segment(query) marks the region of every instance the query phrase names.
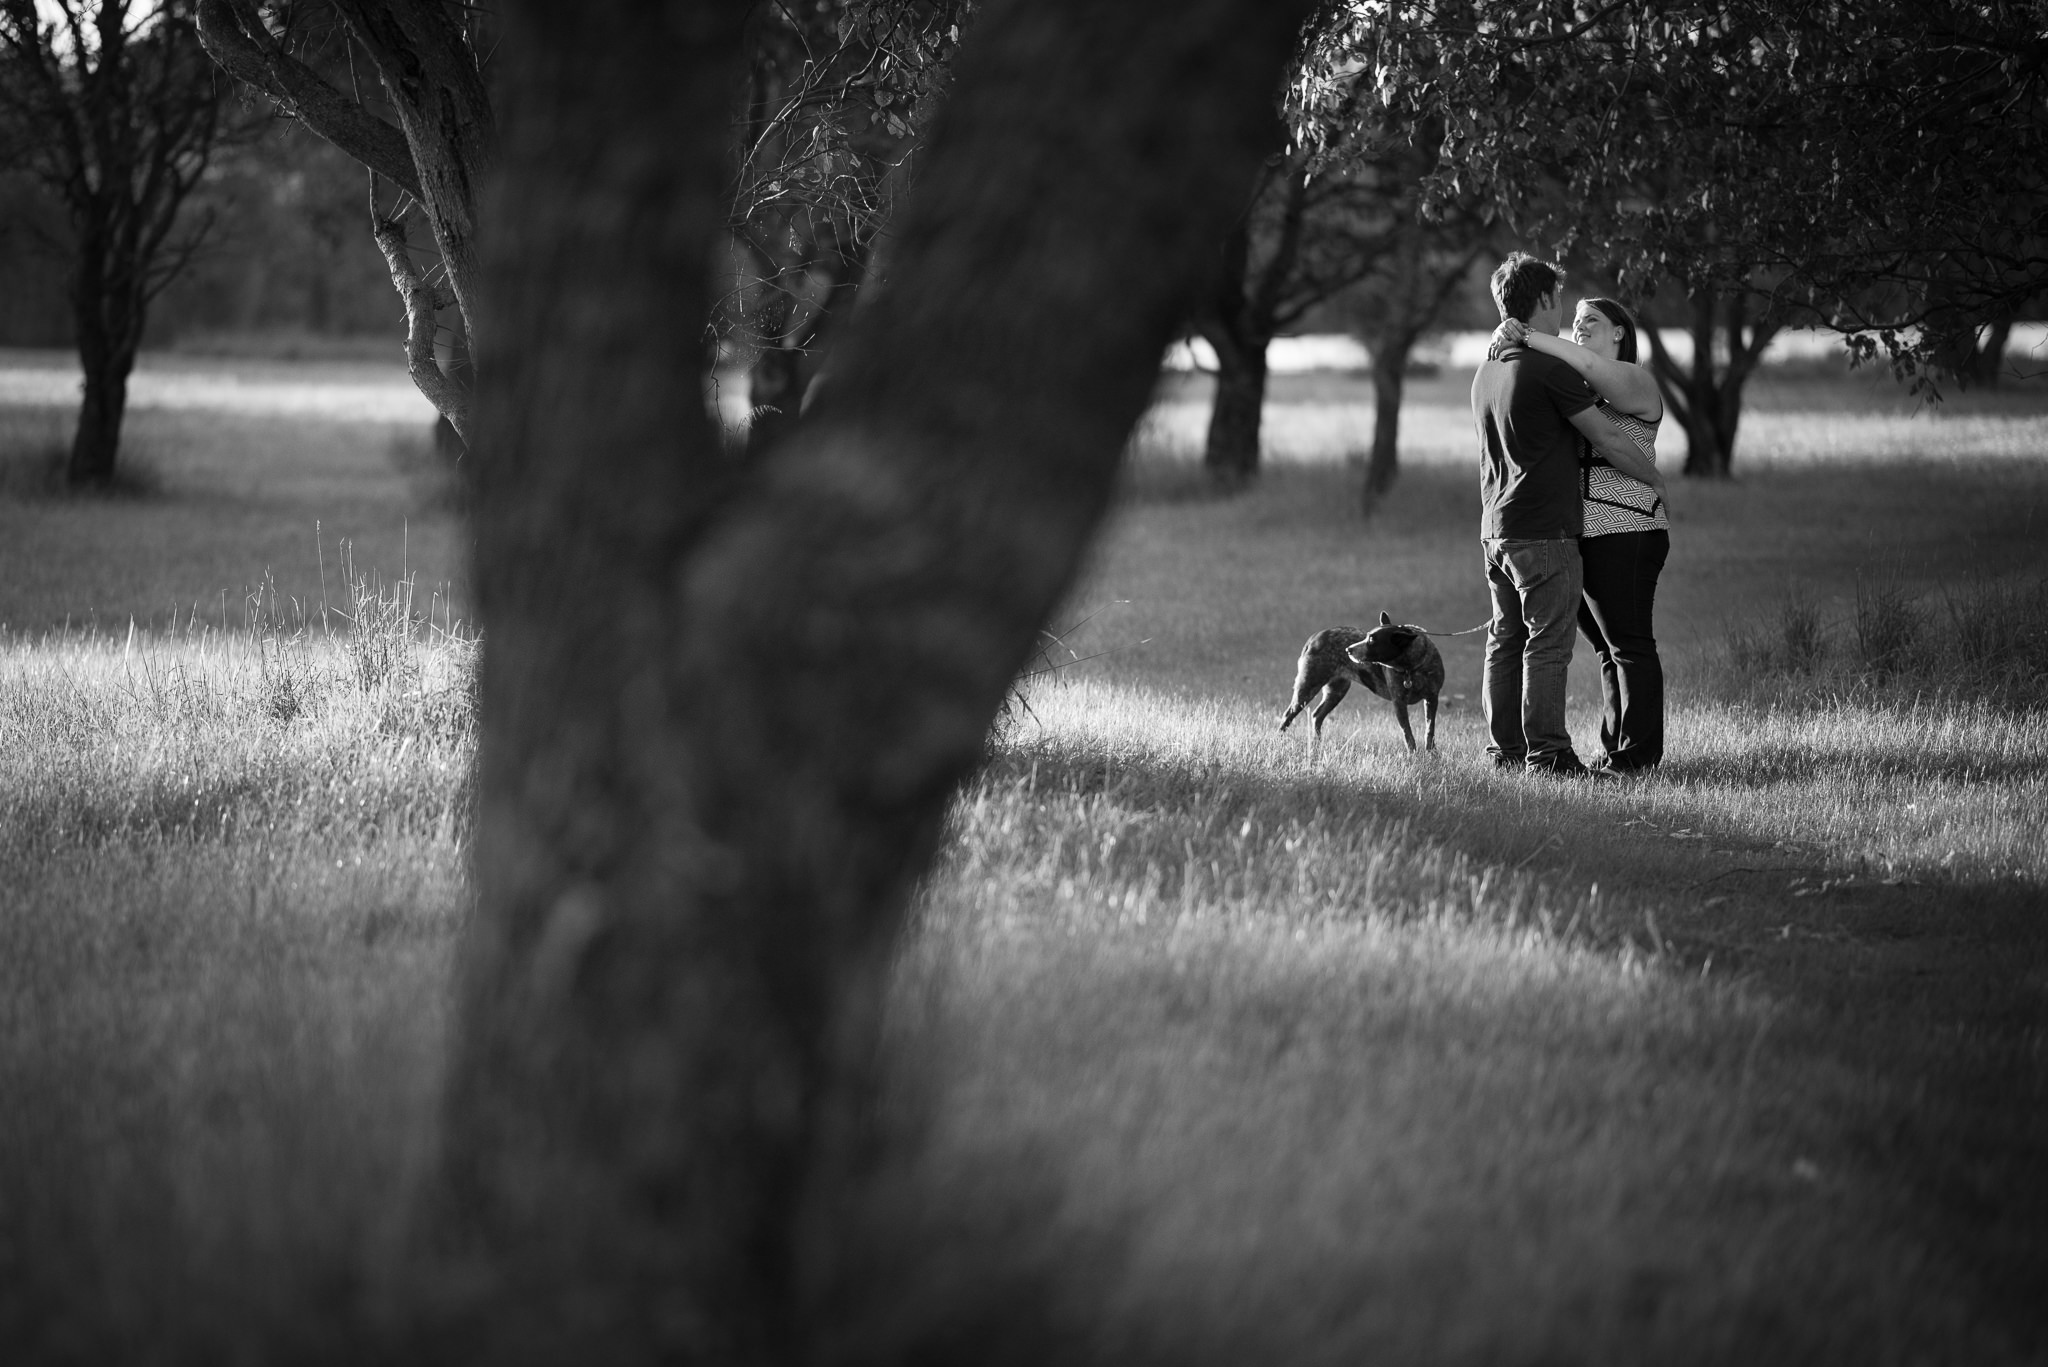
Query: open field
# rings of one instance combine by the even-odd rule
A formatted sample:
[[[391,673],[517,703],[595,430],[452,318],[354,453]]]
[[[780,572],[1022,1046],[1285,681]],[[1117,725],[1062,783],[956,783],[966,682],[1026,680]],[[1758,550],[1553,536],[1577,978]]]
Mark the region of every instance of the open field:
[[[389,583],[413,574],[424,602],[453,593],[460,616],[465,576],[448,472],[434,456],[428,434],[432,413],[397,366],[360,362],[293,365],[172,356],[146,356],[134,379],[122,453],[121,492],[83,502],[52,495],[52,469],[69,449],[77,386],[75,359],[53,352],[0,352],[0,628],[34,634],[67,625],[124,632],[131,617],[144,629],[192,621],[241,625],[248,595],[268,584],[312,619],[323,601],[338,604],[343,576],[337,561],[345,543],[360,574]]]
[[[2041,1362],[2048,1345],[2048,716],[2037,681],[2048,666],[2048,403],[2037,393],[1973,396],[1931,416],[1852,380],[1772,379],[1727,486],[1678,485],[1661,623],[1673,684],[1670,762],[1637,784],[1562,788],[1485,767],[1475,636],[1444,641],[1450,679],[1437,756],[1409,756],[1384,703],[1355,697],[1330,719],[1321,766],[1273,726],[1305,635],[1379,611],[1450,630],[1484,617],[1459,376],[1416,382],[1401,485],[1361,524],[1345,454],[1368,439],[1357,379],[1286,376],[1268,418],[1278,459],[1250,494],[1215,500],[1184,471],[1197,380],[1177,380],[1137,449],[1128,495],[1068,613],[1071,648],[1103,657],[1040,680],[960,803],[902,949],[889,1032],[902,1158],[890,1221],[936,1251],[886,1256],[852,1343],[918,1333],[992,1359],[1085,1362]],[[460,583],[458,531],[432,493],[417,423],[320,415],[313,399],[283,416],[227,407],[143,408],[134,427],[157,482],[132,496],[82,504],[6,485],[0,495],[0,881],[0,1359],[17,1362],[399,1359],[405,1210],[431,1156],[450,953],[464,913],[471,642],[298,632],[289,601],[348,597],[330,559],[321,585],[311,527],[355,541],[357,569]],[[45,415],[0,405],[0,461]],[[1583,657],[1572,718],[1584,741],[1594,725]],[[1867,647],[1886,621],[1902,645],[1879,672]],[[151,596],[228,607],[188,612],[150,615]],[[317,392],[330,366],[280,376]],[[243,609],[267,571],[282,595]]]

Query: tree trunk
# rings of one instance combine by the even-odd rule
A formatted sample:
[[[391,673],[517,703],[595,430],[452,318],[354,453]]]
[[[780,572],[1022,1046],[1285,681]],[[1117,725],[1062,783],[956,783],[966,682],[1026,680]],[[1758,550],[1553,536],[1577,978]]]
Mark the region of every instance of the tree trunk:
[[[1693,358],[1686,382],[1687,401],[1682,415],[1688,438],[1688,449],[1683,471],[1688,477],[1727,478],[1732,458],[1732,439],[1724,440],[1718,424],[1721,411],[1714,376],[1715,296],[1710,290],[1694,294],[1692,325]]]
[[[858,289],[867,254],[864,247],[847,251],[830,229],[804,242],[795,258],[778,258],[776,251],[753,234],[746,239],[769,295],[755,323],[764,343],[749,374],[750,423],[746,450],[753,459],[789,436],[801,416],[809,383],[821,370],[821,358],[835,327],[843,320]],[[815,223],[801,226],[793,219],[775,224],[774,241],[797,241],[799,232],[817,232]],[[798,284],[813,285],[821,271],[830,280],[816,299],[800,301],[795,291]]]
[[[142,326],[143,303],[133,295],[122,272],[107,260],[106,234],[89,227],[82,233],[72,290],[73,313],[83,377],[82,404],[67,468],[67,482],[74,488],[109,488],[115,480],[127,393]]]
[[[1750,320],[1743,293],[1704,289],[1690,295],[1693,355],[1689,366],[1681,370],[1665,349],[1656,326],[1645,316],[1641,332],[1650,345],[1652,366],[1665,400],[1667,412],[1687,432],[1688,446],[1683,473],[1692,477],[1729,479],[1746,383],[1779,327],[1768,319]],[[1717,335],[1726,339],[1727,359],[1717,365],[1715,354]]]
[[[797,426],[803,394],[803,352],[778,340],[764,346],[749,372],[750,423],[747,448],[750,457],[755,457],[785,438]]]
[[[418,389],[468,442],[471,432],[469,377],[444,373],[432,360],[436,313],[452,303],[459,318],[457,330],[474,339],[482,315],[477,247],[479,195],[495,162],[497,134],[491,100],[461,7],[430,0],[334,0],[349,39],[367,55],[398,122],[395,126],[370,110],[353,87],[345,92],[291,53],[265,23],[260,7],[245,0],[196,0],[194,11],[200,42],[223,71],[264,91],[305,126],[369,168],[374,173],[415,201],[429,223],[440,258],[438,273],[418,269],[404,240],[403,217],[375,223],[372,230],[407,309],[409,370]]]
[[[1987,388],[1998,388],[2004,366],[2004,354],[2010,338],[2012,318],[2006,317],[1994,321],[1986,328],[1984,337],[1967,361],[1967,369],[1959,376],[1964,383],[1977,385]]]
[[[1267,347],[1278,330],[1280,305],[1299,258],[1305,221],[1308,174],[1305,161],[1288,164],[1282,177],[1274,180],[1271,167],[1263,175],[1253,203],[1236,219],[1225,236],[1209,302],[1198,327],[1217,355],[1218,369],[1204,456],[1205,467],[1219,488],[1240,488],[1258,475],[1261,462],[1261,427],[1268,372]],[[1252,219],[1262,198],[1277,184],[1280,197],[1278,219],[1262,260],[1254,250]]]
[[[1209,333],[1218,363],[1210,423],[1207,430],[1204,454],[1205,467],[1215,483],[1225,487],[1238,487],[1256,477],[1260,469],[1262,413],[1268,374],[1265,341],[1242,339]]]
[[[1391,490],[1398,476],[1398,440],[1401,404],[1403,400],[1405,367],[1414,342],[1414,335],[1397,332],[1371,339],[1370,361],[1375,401],[1374,437],[1367,468],[1361,510],[1369,516],[1379,499]]]
[[[87,358],[83,384],[83,400],[67,469],[68,483],[75,487],[108,488],[114,481],[125,409],[128,376],[132,368],[132,356],[122,360],[103,353],[99,358]]]
[[[885,970],[906,901],[936,848],[946,804],[1109,503],[1118,454],[1149,399],[1157,365],[1259,160],[1278,140],[1271,99],[1303,8],[1248,0],[1009,0],[978,15],[895,248],[891,289],[862,310],[811,420],[759,463],[728,464],[690,376],[703,372],[711,252],[723,229],[725,97],[749,0],[673,4],[659,26],[621,0],[569,8],[530,0],[511,7],[503,52],[505,177],[489,247],[493,326],[483,336],[476,564],[485,649],[476,914],[468,936],[447,1116],[445,1232],[458,1259],[461,1343],[476,1360],[765,1363],[804,1357],[807,1321],[843,1252],[835,1225],[862,1151]]]

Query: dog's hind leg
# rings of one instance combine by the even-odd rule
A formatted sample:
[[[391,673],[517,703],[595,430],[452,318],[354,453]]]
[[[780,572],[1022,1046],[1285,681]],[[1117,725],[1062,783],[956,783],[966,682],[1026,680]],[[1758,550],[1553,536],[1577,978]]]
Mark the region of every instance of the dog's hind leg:
[[[1437,695],[1431,694],[1425,697],[1426,717],[1426,731],[1427,749],[1433,753],[1435,747],[1435,737],[1439,699]]]
[[[1411,753],[1416,750],[1416,742],[1410,722],[1407,705],[1398,701],[1394,704],[1396,716]]]
[[[1320,739],[1325,719],[1344,698],[1351,688],[1351,680],[1343,675],[1334,676],[1325,688],[1323,694],[1312,715],[1311,763],[1315,762],[1319,754]]]

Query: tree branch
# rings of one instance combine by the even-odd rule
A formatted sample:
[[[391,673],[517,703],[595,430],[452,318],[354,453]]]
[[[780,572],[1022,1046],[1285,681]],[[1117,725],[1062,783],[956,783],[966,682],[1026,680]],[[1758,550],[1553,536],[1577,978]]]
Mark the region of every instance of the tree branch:
[[[402,217],[372,214],[372,234],[384,257],[394,286],[405,303],[407,319],[406,356],[409,374],[418,390],[446,417],[466,446],[470,444],[468,386],[455,383],[441,369],[435,355],[436,294],[410,258]]]
[[[249,0],[200,0],[197,8],[198,34],[208,54],[233,77],[264,92],[312,131],[364,165],[417,196],[419,181],[409,144],[401,130],[370,113],[276,44]]]

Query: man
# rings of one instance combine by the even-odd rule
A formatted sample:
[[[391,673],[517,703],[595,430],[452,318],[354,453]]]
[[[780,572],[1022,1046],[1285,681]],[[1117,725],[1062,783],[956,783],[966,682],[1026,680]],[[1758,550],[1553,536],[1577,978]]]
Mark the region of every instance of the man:
[[[1589,772],[1573,751],[1565,720],[1566,684],[1581,596],[1582,572],[1578,543],[1584,525],[1578,458],[1582,436],[1603,454],[1616,453],[1625,464],[1635,456],[1626,436],[1594,410],[1596,395],[1583,377],[1564,362],[1518,345],[1483,363],[1475,375],[1471,398],[1481,455],[1482,538],[1493,609],[1485,656],[1485,705],[1495,766],[1561,776],[1585,776]],[[1516,251],[1492,275],[1492,293],[1501,316],[1555,334],[1561,323],[1562,268]]]

